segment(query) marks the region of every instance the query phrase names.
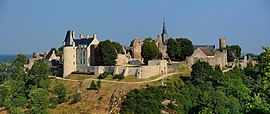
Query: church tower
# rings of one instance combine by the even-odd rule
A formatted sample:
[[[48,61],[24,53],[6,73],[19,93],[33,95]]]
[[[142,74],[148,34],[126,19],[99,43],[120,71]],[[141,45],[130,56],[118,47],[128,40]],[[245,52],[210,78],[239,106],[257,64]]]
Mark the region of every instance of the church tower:
[[[165,21],[163,21],[163,26],[162,35],[161,33],[163,44],[166,44],[166,40],[170,39],[169,38],[169,36],[166,29]]]
[[[72,73],[74,71],[76,71],[76,48],[74,38],[75,40],[75,32],[72,30],[68,30],[66,34],[65,39],[63,45],[63,77],[65,77]]]

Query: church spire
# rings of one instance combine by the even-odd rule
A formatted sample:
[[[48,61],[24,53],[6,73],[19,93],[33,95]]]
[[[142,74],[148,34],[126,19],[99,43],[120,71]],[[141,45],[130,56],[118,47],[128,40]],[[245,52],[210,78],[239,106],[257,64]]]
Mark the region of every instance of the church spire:
[[[165,43],[169,36],[166,29],[165,21],[163,21],[163,26],[162,35],[161,33],[163,43],[165,44]]]
[[[162,33],[167,33],[165,22],[164,20],[163,22],[163,29]]]

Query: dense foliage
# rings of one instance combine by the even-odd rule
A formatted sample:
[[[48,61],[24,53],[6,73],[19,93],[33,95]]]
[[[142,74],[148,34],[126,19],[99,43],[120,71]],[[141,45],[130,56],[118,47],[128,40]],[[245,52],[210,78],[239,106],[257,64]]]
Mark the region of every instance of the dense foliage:
[[[111,74],[108,72],[104,72],[98,76],[99,79],[103,79],[107,77],[107,76]]]
[[[189,39],[185,38],[175,38],[177,39],[170,38],[167,43],[167,52],[171,60],[178,60],[182,61],[186,59],[186,57],[187,57],[193,54],[194,50],[192,42]]]
[[[117,52],[110,40],[106,40],[101,42],[100,42],[97,47],[95,51],[96,51],[97,57],[97,65],[106,66],[114,66],[116,63],[115,59],[116,60],[117,58]]]
[[[270,91],[270,85],[269,81],[270,71],[270,53],[269,48],[265,48],[267,54],[263,54],[261,62],[258,66],[253,66],[249,63],[245,69],[235,68],[226,73],[222,73],[219,67],[212,68],[208,63],[199,61],[195,63],[192,67],[192,72],[190,78],[183,78],[172,79],[166,82],[167,86],[154,87],[150,87],[146,89],[142,90],[134,90],[128,93],[127,97],[122,104],[120,113],[138,113],[142,114],[145,113],[149,114],[154,113],[152,114],[160,113],[162,110],[171,113],[232,113],[270,113]],[[166,100],[168,103],[164,103]]]
[[[61,83],[57,82],[53,89],[53,93],[57,96],[57,101],[58,103],[62,103],[66,101],[66,97],[67,91],[65,85]]]
[[[25,109],[30,109],[31,113],[47,113],[48,99],[48,90],[50,82],[48,78],[50,67],[49,69],[48,63],[46,63],[39,61],[35,62],[31,69],[26,71],[23,69],[23,65],[26,61],[26,56],[22,54],[18,54],[16,59],[12,62],[14,67],[13,66],[12,72],[7,75],[7,77],[4,82],[0,87],[1,96],[0,101],[0,105],[4,107],[14,113],[21,112]]]
[[[144,43],[142,47],[141,56],[143,57],[145,65],[146,64],[148,64],[148,61],[153,59],[157,57],[158,55],[158,49],[156,45],[153,41],[150,40],[152,39],[148,39],[144,40]]]
[[[182,61],[186,59],[186,57],[192,55],[194,51],[193,45],[191,41],[187,38],[176,38],[176,40],[179,44],[181,52],[180,51],[180,56],[179,60]]]
[[[117,51],[118,54],[124,54],[123,48],[120,43],[116,42],[112,42],[112,44]]]
[[[227,50],[227,60],[228,62],[232,62],[236,59],[239,59],[241,55],[241,47],[238,45],[234,45],[228,46],[227,44],[227,47],[222,49],[219,49],[220,51],[224,49]]]

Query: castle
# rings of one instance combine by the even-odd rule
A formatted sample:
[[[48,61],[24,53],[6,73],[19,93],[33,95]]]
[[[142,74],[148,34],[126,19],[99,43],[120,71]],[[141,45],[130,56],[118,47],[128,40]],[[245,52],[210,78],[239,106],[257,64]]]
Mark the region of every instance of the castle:
[[[92,38],[90,38],[89,34],[86,34],[86,38],[85,36],[84,38],[82,34],[79,35],[79,38],[75,38],[75,31],[71,30],[68,30],[65,37],[63,44],[63,77],[65,77],[70,74],[74,71],[78,70],[87,72],[88,67],[95,64],[95,55],[94,51],[97,46],[99,43],[99,42],[96,37],[97,37],[96,33],[95,35],[94,33]]]
[[[162,34],[158,36],[157,40],[155,42],[159,50],[159,61],[154,60],[148,62],[148,66],[135,67],[117,66],[95,66],[95,49],[99,43],[96,37],[95,33],[91,39],[88,34],[84,38],[82,34],[79,35],[79,38],[75,38],[75,31],[71,30],[67,31],[63,44],[63,78],[75,71],[91,72],[95,75],[98,75],[104,72],[109,72],[113,74],[118,74],[122,73],[125,76],[129,75],[133,75],[139,78],[147,78],[151,76],[162,74],[167,74],[167,61],[163,59],[169,59],[169,58],[166,52],[166,41],[168,38],[168,34],[165,26],[165,22],[163,22],[163,27]],[[125,55],[118,54],[117,62],[124,61],[124,63],[128,63],[129,61],[134,60],[142,61],[143,59],[141,56],[141,49],[143,42],[138,38],[136,38],[133,43],[133,46],[128,48],[131,50],[125,50]],[[129,51],[130,53],[126,53]]]
[[[217,65],[221,67],[221,68],[226,66],[228,65],[227,60],[227,50],[225,50],[226,46],[226,40],[225,38],[221,38],[220,40],[219,38],[219,44],[221,51],[215,51],[215,48],[212,48],[215,46],[210,46],[210,47],[206,45],[206,47],[198,47],[191,56],[186,58],[187,64],[190,66],[194,64],[197,60],[208,62],[211,66],[215,66]]]

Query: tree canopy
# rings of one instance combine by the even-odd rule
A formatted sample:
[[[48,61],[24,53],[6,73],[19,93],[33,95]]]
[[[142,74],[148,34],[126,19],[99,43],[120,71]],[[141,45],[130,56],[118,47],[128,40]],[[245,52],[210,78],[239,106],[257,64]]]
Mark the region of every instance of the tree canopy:
[[[192,42],[189,39],[185,38],[175,38],[177,39],[170,38],[167,43],[167,52],[171,60],[178,60],[182,61],[186,59],[186,57],[187,57],[193,54],[194,50]]]
[[[97,61],[97,65],[108,66],[113,66],[117,63],[116,62],[115,60],[117,59],[117,52],[114,47],[110,40],[106,40],[101,42],[100,42],[97,47],[96,49]]]
[[[155,43],[149,40],[145,40],[143,45],[142,48],[141,54],[144,60],[144,63],[147,64],[148,64],[148,61],[153,59],[157,57],[158,55],[158,49]]]
[[[117,51],[118,54],[124,54],[123,48],[120,43],[116,42],[112,42],[112,44]]]
[[[258,66],[254,66],[250,65],[244,69],[236,68],[225,73],[221,73],[220,67],[216,66],[217,67],[213,68],[207,63],[198,61],[192,66],[192,70],[191,77],[183,77],[177,78],[167,79],[166,86],[155,87],[151,87],[141,90],[133,90],[128,93],[127,97],[122,104],[121,108],[120,113],[159,113],[163,110],[169,113],[249,113],[270,113],[269,107],[270,105],[270,89],[269,78],[265,78],[269,76],[270,68],[268,63],[270,63],[270,55],[269,48],[264,48],[266,51],[262,58],[263,63]],[[167,103],[163,103],[166,101]]]
[[[181,52],[180,50],[180,56],[179,60],[182,61],[186,59],[186,57],[192,55],[194,51],[193,45],[191,41],[187,38],[177,38],[176,40],[179,44]]]

